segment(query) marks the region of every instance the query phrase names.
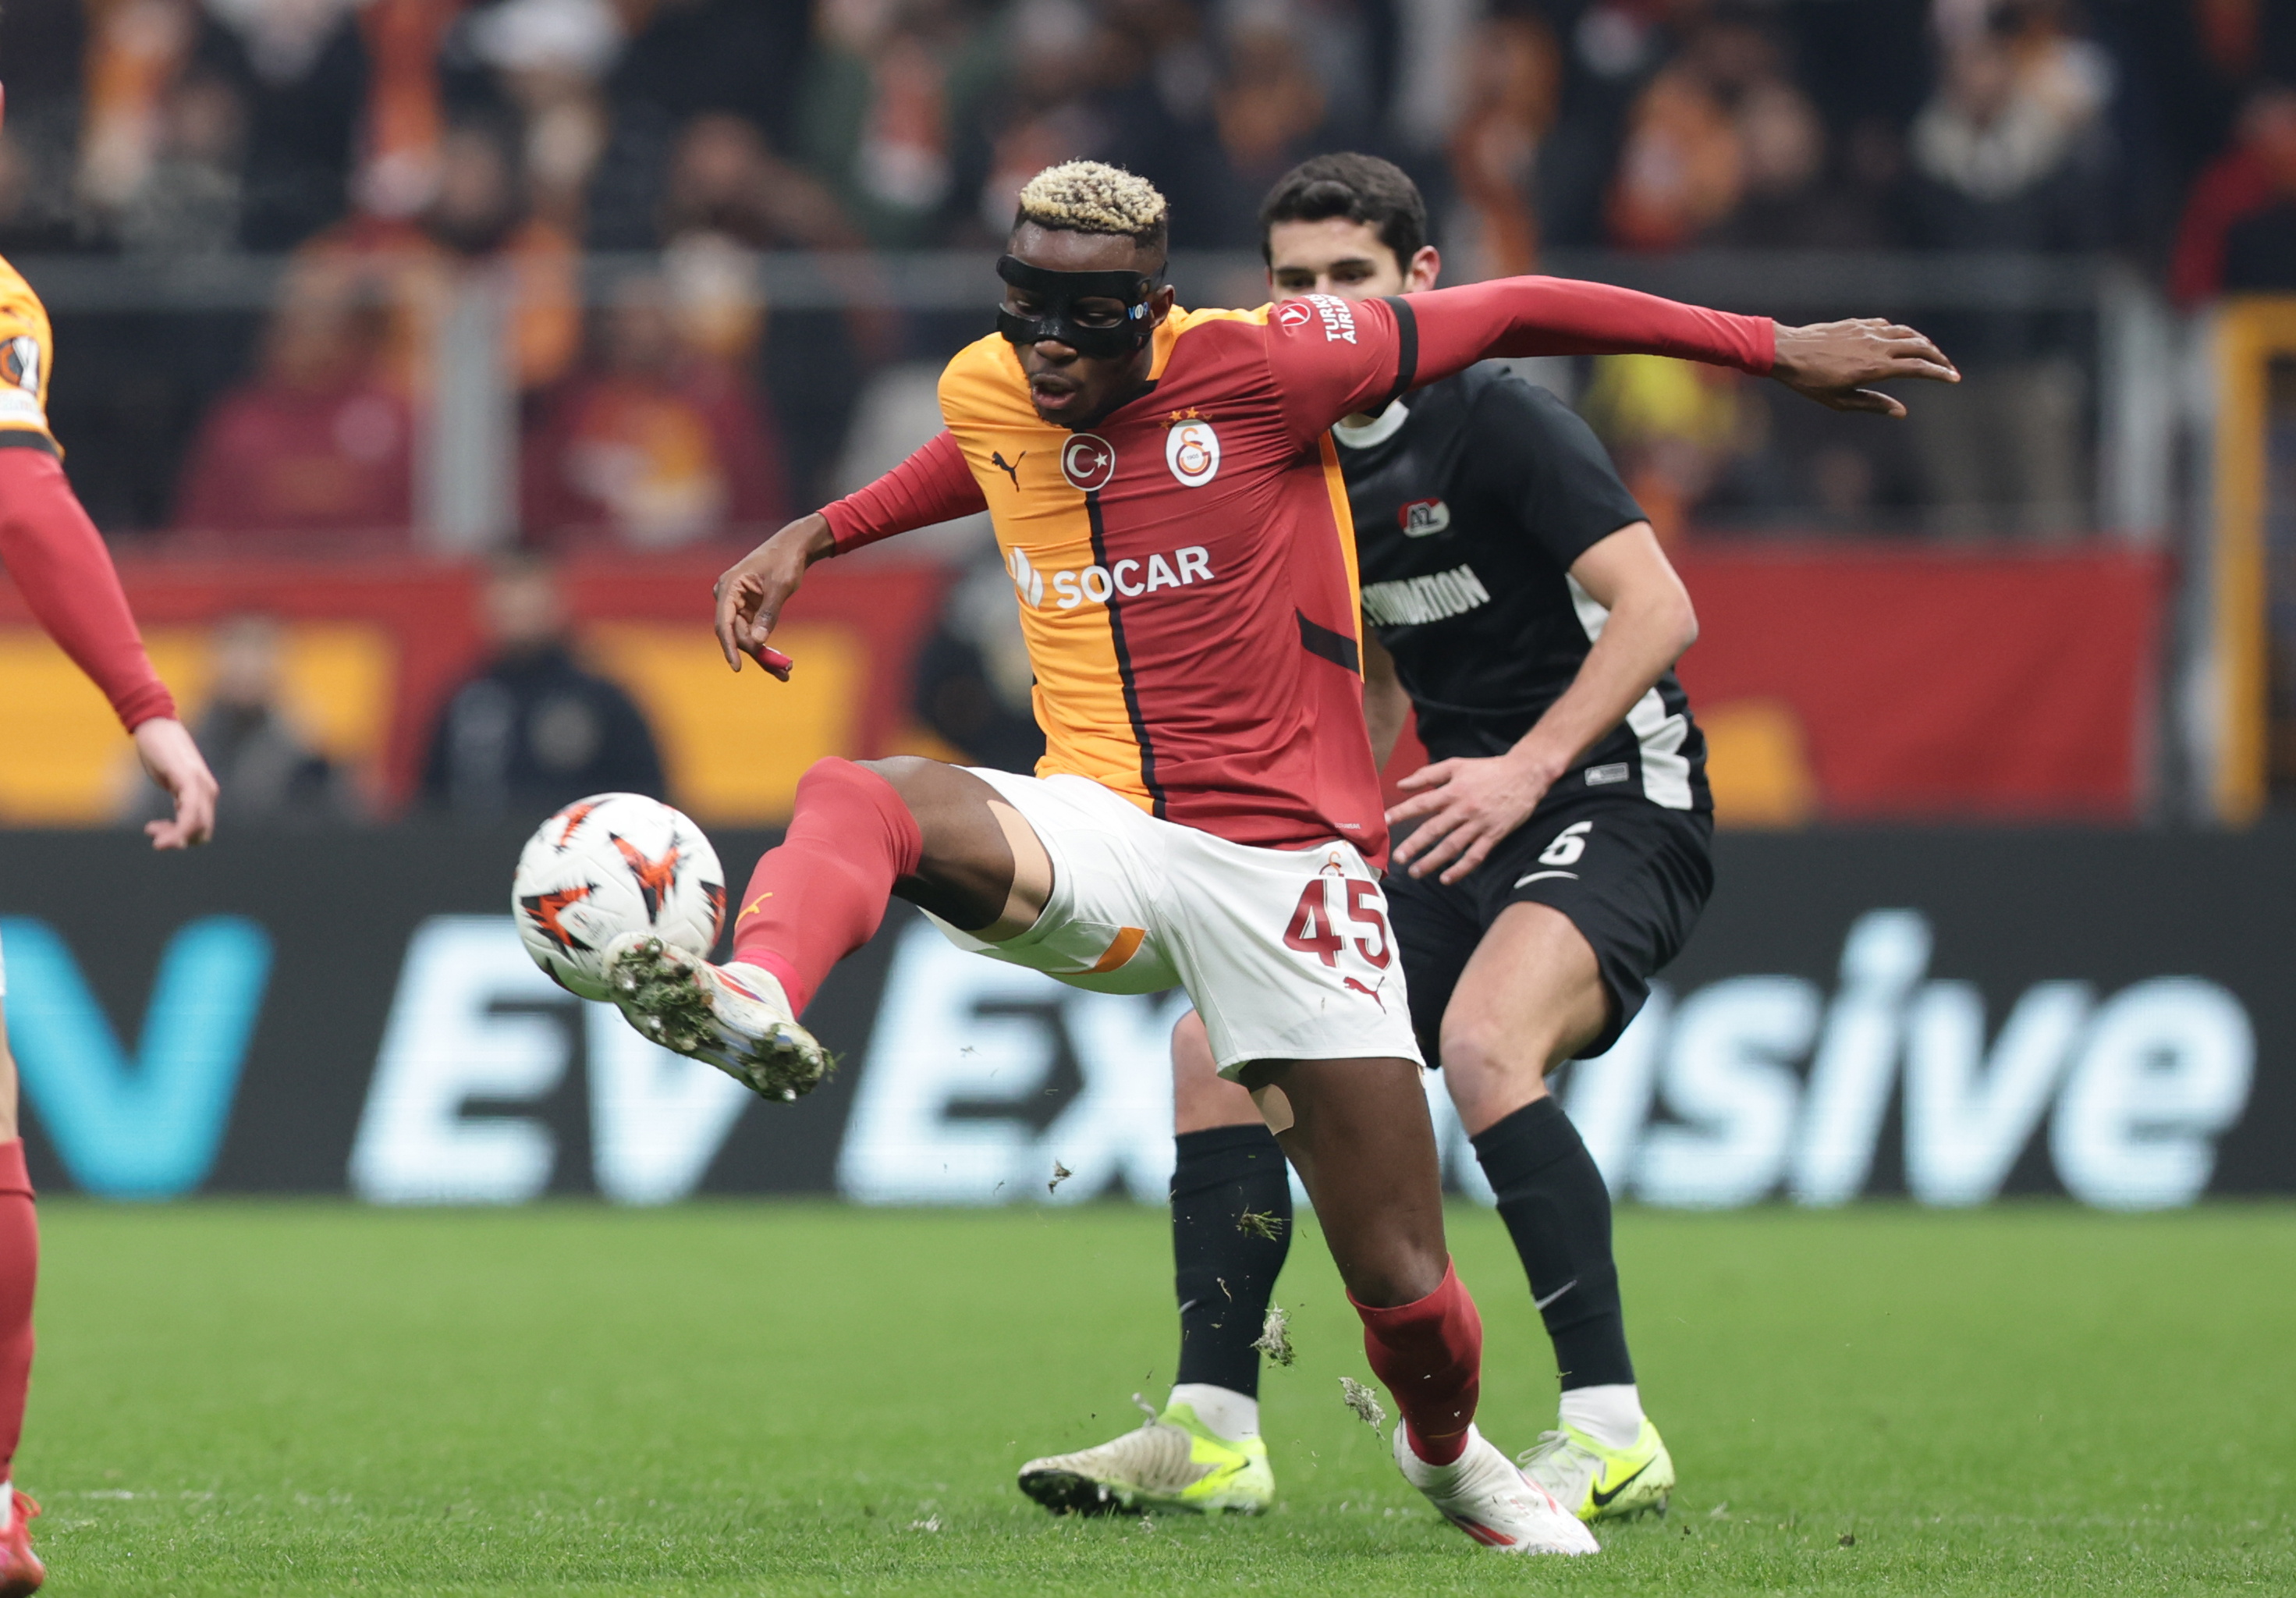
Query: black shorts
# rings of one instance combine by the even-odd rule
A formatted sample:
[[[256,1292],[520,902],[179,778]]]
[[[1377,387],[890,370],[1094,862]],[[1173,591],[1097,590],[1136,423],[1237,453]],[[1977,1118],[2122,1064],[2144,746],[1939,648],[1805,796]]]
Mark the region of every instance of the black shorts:
[[[1419,880],[1390,868],[1383,886],[1402,956],[1414,1018],[1431,1065],[1441,1018],[1467,962],[1487,930],[1509,905],[1526,901],[1547,905],[1567,915],[1594,950],[1609,1001],[1607,1024],[1578,1057],[1597,1056],[1610,1049],[1647,999],[1649,979],[1681,950],[1712,891],[1711,815],[1662,807],[1641,798],[1624,794],[1545,804],[1464,881],[1446,887],[1433,873]]]

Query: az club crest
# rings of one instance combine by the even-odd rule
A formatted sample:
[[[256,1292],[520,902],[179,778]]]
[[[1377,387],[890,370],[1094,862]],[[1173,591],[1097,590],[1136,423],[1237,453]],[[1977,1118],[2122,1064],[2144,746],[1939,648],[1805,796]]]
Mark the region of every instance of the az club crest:
[[[1447,504],[1440,497],[1407,502],[1399,508],[1398,519],[1400,529],[1406,537],[1416,538],[1428,537],[1445,531],[1450,526],[1451,515]]]
[[[1063,476],[1071,486],[1086,493],[1105,488],[1113,477],[1117,458],[1112,446],[1104,438],[1094,433],[1085,432],[1072,435],[1062,450],[1060,463]]]

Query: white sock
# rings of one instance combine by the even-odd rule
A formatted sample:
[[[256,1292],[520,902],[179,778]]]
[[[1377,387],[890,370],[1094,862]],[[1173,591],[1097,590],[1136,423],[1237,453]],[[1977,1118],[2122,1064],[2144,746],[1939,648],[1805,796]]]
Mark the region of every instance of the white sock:
[[[1257,1399],[1219,1386],[1200,1383],[1176,1384],[1171,1390],[1169,1403],[1190,1405],[1200,1422],[1221,1438],[1234,1443],[1259,1433],[1259,1406]]]
[[[13,1516],[13,1493],[12,1481],[0,1481],[0,1534],[4,1534],[12,1527]]]
[[[1565,1390],[1561,1394],[1560,1418],[1564,1424],[1588,1435],[1607,1447],[1624,1448],[1631,1446],[1638,1437],[1644,1416],[1636,1384],[1607,1384]]]

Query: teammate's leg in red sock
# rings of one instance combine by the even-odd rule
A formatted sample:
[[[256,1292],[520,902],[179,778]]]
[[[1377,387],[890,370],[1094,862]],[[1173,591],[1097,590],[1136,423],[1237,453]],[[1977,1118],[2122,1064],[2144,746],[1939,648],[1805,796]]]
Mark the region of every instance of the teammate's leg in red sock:
[[[800,1013],[837,961],[868,940],[882,922],[895,881],[917,871],[924,847],[919,825],[890,783],[849,761],[829,758],[813,766],[797,786],[795,813],[783,843],[765,855],[752,875],[735,923],[734,963],[754,965],[773,974],[782,984],[794,1012]]]
[[[24,1522],[38,1509],[12,1487],[12,1457],[21,1432],[33,1354],[32,1311],[37,1269],[38,1235],[34,1198],[20,1137],[0,1143],[0,1491],[7,1496],[4,1516],[0,1516],[0,1594],[29,1593],[38,1586],[44,1573],[24,1535]]]
[[[1365,1344],[1369,1364],[1396,1401],[1413,1453],[1428,1464],[1443,1465],[1456,1461],[1463,1452],[1479,1400],[1481,1324],[1473,1299],[1447,1264],[1441,1284],[1423,1299],[1393,1307],[1369,1307],[1349,1297],[1365,1325]]]

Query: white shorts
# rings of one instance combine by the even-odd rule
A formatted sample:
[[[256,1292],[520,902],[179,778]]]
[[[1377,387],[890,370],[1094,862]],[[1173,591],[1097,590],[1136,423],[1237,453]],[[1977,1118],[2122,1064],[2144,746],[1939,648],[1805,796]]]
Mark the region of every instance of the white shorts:
[[[1351,844],[1340,840],[1298,850],[1246,846],[1150,815],[1103,785],[1078,775],[1035,777],[969,767],[1000,793],[1039,835],[1052,859],[1054,880],[1046,910],[1029,932],[993,946],[933,918],[957,947],[1044,972],[1080,988],[1137,994],[1184,987],[1202,1018],[1220,1073],[1230,1077],[1251,1060],[1399,1057],[1421,1062],[1380,881]]]

